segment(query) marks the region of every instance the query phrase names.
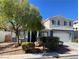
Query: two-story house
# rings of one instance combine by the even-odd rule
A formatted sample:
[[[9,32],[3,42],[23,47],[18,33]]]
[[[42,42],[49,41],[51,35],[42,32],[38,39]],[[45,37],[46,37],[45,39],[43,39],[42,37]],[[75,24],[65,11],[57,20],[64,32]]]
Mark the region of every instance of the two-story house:
[[[43,34],[42,32],[42,36],[52,36],[59,37],[60,41],[67,42],[72,41],[73,37],[73,20],[71,20],[67,19],[62,16],[55,16],[47,18],[44,22],[43,20],[43,24],[45,27],[46,28],[42,30]]]

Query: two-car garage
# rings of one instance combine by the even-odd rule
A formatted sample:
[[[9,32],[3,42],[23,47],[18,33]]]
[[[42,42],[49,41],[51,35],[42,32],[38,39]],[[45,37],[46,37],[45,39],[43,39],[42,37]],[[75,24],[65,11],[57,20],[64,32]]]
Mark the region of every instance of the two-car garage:
[[[71,41],[72,39],[70,32],[66,31],[53,31],[53,36],[59,37],[60,41],[67,42]]]

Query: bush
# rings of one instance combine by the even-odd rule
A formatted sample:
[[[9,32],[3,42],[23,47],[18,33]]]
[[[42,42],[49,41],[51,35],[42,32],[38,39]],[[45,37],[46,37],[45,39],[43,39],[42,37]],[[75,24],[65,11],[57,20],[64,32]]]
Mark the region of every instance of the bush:
[[[59,38],[57,37],[41,37],[40,40],[44,43],[46,48],[51,49],[49,50],[56,49],[59,45]]]
[[[41,42],[46,43],[46,41],[47,41],[49,37],[40,37],[40,41],[43,41]]]
[[[29,42],[21,42],[23,43],[20,45],[24,46],[22,45],[31,46],[35,43]]]
[[[32,48],[33,50],[35,46],[34,43],[30,42],[24,42],[20,45],[22,45],[22,49],[26,52],[31,52]]]

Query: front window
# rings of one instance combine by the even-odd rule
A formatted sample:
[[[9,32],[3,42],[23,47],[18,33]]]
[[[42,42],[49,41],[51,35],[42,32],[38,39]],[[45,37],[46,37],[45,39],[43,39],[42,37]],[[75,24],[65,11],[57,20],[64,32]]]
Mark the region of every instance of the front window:
[[[54,20],[52,20],[52,24],[54,24]]]
[[[67,24],[66,20],[65,22],[64,20],[64,26],[68,25]]]
[[[52,24],[54,24],[55,26],[56,22],[57,21],[52,20]]]

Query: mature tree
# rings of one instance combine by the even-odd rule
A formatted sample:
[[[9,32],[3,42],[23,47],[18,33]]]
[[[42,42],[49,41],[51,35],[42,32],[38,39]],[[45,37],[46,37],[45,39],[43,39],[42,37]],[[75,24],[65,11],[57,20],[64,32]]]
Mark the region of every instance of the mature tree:
[[[28,19],[29,21],[29,14],[27,13],[24,14],[26,15],[23,15],[21,22],[22,23],[20,23],[22,28],[21,29],[24,33],[24,39],[26,39],[26,31],[28,31],[27,24]]]
[[[28,12],[26,12],[25,16],[24,14],[21,22],[23,23],[21,23],[22,27],[22,29],[24,32],[24,39],[26,39],[25,36],[26,36],[25,33],[26,29],[28,31],[30,31],[30,40],[31,42],[31,37],[32,31],[37,31],[41,30],[42,25],[41,22],[42,18],[40,14],[38,9],[34,6],[33,5],[29,5],[29,9]]]
[[[22,21],[21,23],[23,17],[26,13],[27,11],[28,13],[28,0],[21,0],[23,1],[19,0],[2,0],[0,1],[1,5],[0,3],[1,12],[0,10],[2,16],[5,16],[7,20],[11,23],[12,27],[16,34],[17,40],[18,38],[18,44],[19,42],[19,30],[21,29],[21,25]]]
[[[0,0],[0,14],[3,18],[5,16],[4,20],[5,18],[11,25],[13,30],[15,31],[17,39],[18,39],[18,44],[19,42],[19,31],[22,30],[24,31],[24,36],[25,34],[25,32],[26,30],[31,31],[37,31],[41,30],[41,24],[42,26],[41,22],[42,18],[40,14],[38,9],[34,6],[33,5],[29,5],[28,0]],[[25,35],[24,38],[25,40]]]

